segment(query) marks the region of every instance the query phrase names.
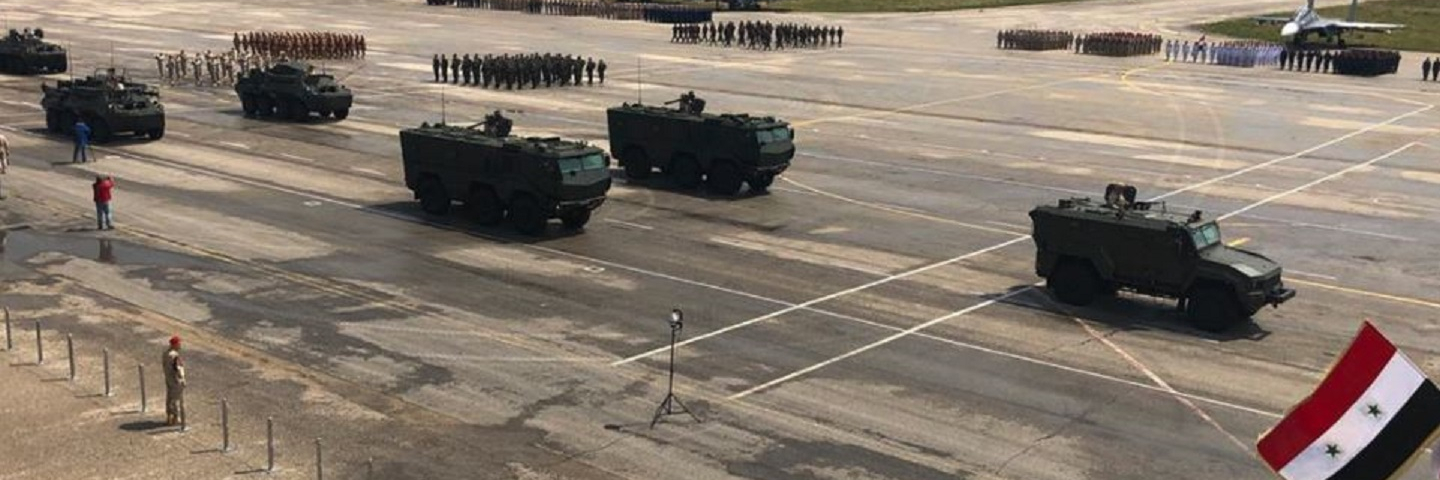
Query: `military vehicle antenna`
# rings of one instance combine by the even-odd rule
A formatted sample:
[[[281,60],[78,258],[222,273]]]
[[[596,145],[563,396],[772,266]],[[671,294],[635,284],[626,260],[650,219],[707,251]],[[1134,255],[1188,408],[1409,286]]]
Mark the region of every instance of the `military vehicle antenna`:
[[[109,59],[109,68],[112,69],[114,68],[114,42],[112,41],[110,42]]]
[[[442,119],[441,123],[446,125],[446,108],[445,89],[445,85],[441,84],[440,96],[442,111]]]
[[[637,88],[637,104],[643,104],[643,83],[641,67],[641,60],[637,55],[637,76],[636,80]]]

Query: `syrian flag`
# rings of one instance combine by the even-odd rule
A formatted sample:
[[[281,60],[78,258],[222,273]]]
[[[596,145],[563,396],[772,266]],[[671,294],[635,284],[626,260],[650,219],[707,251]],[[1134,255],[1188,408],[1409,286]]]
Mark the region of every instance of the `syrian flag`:
[[[1272,429],[1261,436],[1257,444],[1259,455],[1282,477],[1289,480],[1382,480],[1394,478],[1433,441],[1440,430],[1440,389],[1373,326],[1366,322],[1353,342],[1311,395],[1296,406]]]

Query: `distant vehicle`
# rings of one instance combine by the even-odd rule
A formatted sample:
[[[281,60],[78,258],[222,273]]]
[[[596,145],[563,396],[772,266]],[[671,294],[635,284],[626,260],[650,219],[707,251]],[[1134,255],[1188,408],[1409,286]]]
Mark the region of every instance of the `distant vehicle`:
[[[312,65],[299,61],[278,63],[266,70],[252,69],[236,81],[235,89],[241,100],[243,110],[246,116],[274,117],[303,121],[310,118],[311,113],[316,113],[322,118],[332,116],[339,121],[346,118],[353,102],[353,96],[350,90],[337,82],[333,76],[326,74],[314,74]]]
[[[728,11],[757,11],[761,10],[761,3],[757,0],[727,0]]]
[[[690,92],[667,104],[678,103],[679,107],[674,109],[627,103],[607,110],[609,139],[612,152],[619,152],[618,159],[629,179],[646,179],[657,168],[682,188],[695,188],[703,182],[710,192],[721,195],[735,195],[746,182],[754,192],[764,192],[773,182],[774,178],[788,168],[795,153],[794,132],[787,122],[771,117],[754,117],[743,114],[703,114],[705,102]]]
[[[406,182],[425,212],[435,215],[448,214],[454,200],[461,200],[480,224],[495,224],[506,218],[518,232],[528,235],[538,235],[544,231],[549,219],[558,217],[566,228],[581,229],[590,220],[592,212],[603,204],[611,184],[608,155],[597,147],[581,142],[550,138],[508,136],[509,123],[497,113],[487,118],[484,129],[436,124],[403,130],[400,134]]]
[[[11,29],[6,37],[0,40],[0,73],[17,74],[61,73],[68,69],[68,59],[66,50],[62,46],[44,41],[44,31],[38,28],[33,31],[27,29],[23,32]]]
[[[128,81],[123,73],[117,74],[114,69],[105,69],[82,79],[58,81],[55,87],[43,83],[41,105],[45,112],[47,130],[53,133],[70,133],[77,119],[83,120],[91,128],[93,140],[103,143],[112,140],[117,134],[128,133],[147,136],[154,141],[162,138],[165,131],[165,112],[157,87]]]
[[[1033,238],[1037,247],[1036,274],[1046,279],[1048,289],[1062,302],[1083,306],[1121,289],[1159,297],[1177,298],[1196,328],[1219,333],[1247,319],[1265,305],[1277,306],[1294,297],[1295,291],[1283,286],[1281,266],[1260,254],[1224,245],[1217,222],[1203,219],[1200,211],[1185,214],[1167,211],[1163,202],[1135,202],[1135,187],[1113,184],[1108,187],[1103,204],[1087,198],[1062,199],[1055,205],[1041,205],[1032,210]]]
[[[1317,34],[1327,39],[1336,41],[1342,49],[1345,45],[1342,35],[1349,31],[1365,31],[1389,33],[1394,30],[1404,28],[1402,24],[1355,22],[1358,0],[1352,0],[1346,21],[1321,17],[1314,9],[1314,0],[1307,0],[1306,5],[1298,9],[1292,17],[1256,17],[1254,20],[1261,24],[1271,24],[1282,25],[1281,32],[1282,37],[1292,37],[1295,44],[1303,44],[1309,34]]]

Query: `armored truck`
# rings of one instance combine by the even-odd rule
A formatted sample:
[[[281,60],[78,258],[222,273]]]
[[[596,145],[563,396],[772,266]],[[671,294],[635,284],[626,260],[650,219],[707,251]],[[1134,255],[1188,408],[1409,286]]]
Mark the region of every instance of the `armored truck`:
[[[145,135],[154,141],[162,138],[165,131],[165,112],[158,89],[153,86],[127,80],[124,74],[117,74],[114,69],[107,69],[81,79],[58,81],[54,87],[43,83],[41,105],[45,112],[47,130],[53,133],[71,133],[77,120],[83,120],[91,129],[91,138],[97,142],[106,142],[121,134]]]
[[[0,73],[16,74],[62,73],[68,69],[67,52],[63,47],[43,40],[44,31],[38,28],[33,31],[27,29],[23,32],[11,29],[6,37],[0,40]]]
[[[630,179],[646,179],[657,168],[681,188],[695,188],[703,182],[710,192],[721,195],[735,195],[746,182],[753,192],[763,192],[771,185],[775,177],[787,169],[795,153],[794,132],[787,122],[771,117],[756,117],[743,114],[707,114],[703,112],[704,102],[690,93],[671,103],[681,103],[678,109],[627,103],[607,110],[608,129],[611,152],[618,152],[618,162]]]
[[[332,116],[336,119],[345,119],[352,105],[353,96],[350,90],[337,82],[333,76],[326,74],[314,74],[312,65],[299,61],[279,63],[267,69],[251,69],[237,80],[235,89],[241,100],[242,109],[247,117],[271,117],[304,121],[314,112],[322,118]]]
[[[585,143],[552,137],[511,137],[490,128],[485,129],[439,124],[425,124],[400,132],[406,186],[412,190],[422,209],[429,214],[442,215],[450,211],[454,200],[461,200],[479,224],[494,224],[506,219],[518,231],[527,235],[542,234],[550,218],[559,218],[567,229],[580,229],[589,221],[592,212],[603,204],[611,184],[608,156],[603,150]]]
[[[1197,328],[1212,332],[1223,331],[1250,318],[1265,305],[1277,306],[1294,297],[1295,291],[1284,286],[1281,266],[1263,255],[1223,244],[1217,221],[1204,218],[1201,211],[1177,212],[1168,210],[1163,202],[1136,202],[1134,186],[1111,184],[1103,201],[1081,198],[1060,199],[1055,205],[1040,205],[1030,212],[1037,251],[1035,267],[1037,275],[1046,279],[1047,287],[1059,301],[1074,305],[1086,305],[1103,295],[1110,295],[1121,289],[1147,295],[1179,299],[1179,304]]]

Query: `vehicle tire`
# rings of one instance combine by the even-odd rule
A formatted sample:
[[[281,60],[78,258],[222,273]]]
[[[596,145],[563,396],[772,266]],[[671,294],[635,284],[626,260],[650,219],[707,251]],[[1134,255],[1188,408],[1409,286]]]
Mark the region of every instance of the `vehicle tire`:
[[[149,130],[146,134],[150,140],[159,140],[163,138],[164,134],[164,128],[158,128]]]
[[[448,213],[451,207],[451,199],[445,191],[444,186],[436,178],[431,178],[423,180],[418,194],[422,210],[428,214],[437,215],[444,215]]]
[[[258,110],[255,99],[249,95],[243,95],[241,98],[243,114],[247,117],[252,117],[256,116]]]
[[[1050,275],[1046,282],[1047,288],[1062,302],[1077,306],[1085,306],[1093,302],[1099,293],[1101,282],[1091,265],[1087,262],[1080,260],[1067,260],[1061,262]]]
[[[60,121],[61,114],[56,109],[46,109],[46,127],[48,132],[53,133],[62,133],[62,125]]]
[[[471,214],[476,222],[483,225],[493,225],[504,219],[504,208],[494,190],[486,186],[478,186],[473,188],[466,205],[469,209]]]
[[[1247,319],[1238,301],[1233,293],[1223,287],[1212,284],[1202,284],[1193,288],[1187,296],[1186,305],[1186,312],[1195,328],[1208,332],[1215,333],[1222,332]]]
[[[91,125],[92,133],[92,140],[97,143],[106,143],[112,140],[113,134],[108,124],[109,123],[102,119],[96,118],[87,123]]]
[[[711,169],[707,175],[706,187],[709,192],[716,195],[732,196],[737,194],[741,187],[743,181],[738,168],[732,162],[724,161],[718,161],[713,163]]]
[[[672,161],[666,172],[676,187],[683,189],[693,189],[699,186],[702,182],[702,173],[698,161],[693,157],[686,155],[678,155]]]
[[[643,180],[650,177],[653,166],[642,149],[631,147],[624,152],[623,163],[623,167],[627,178],[633,180]]]
[[[331,116],[333,112],[329,110],[319,110],[317,113],[318,117],[323,118],[321,119],[326,118]]]
[[[274,102],[268,96],[260,95],[255,97],[255,101],[257,116],[264,117],[271,117],[274,113]]]
[[[775,179],[775,175],[770,173],[764,173],[756,175],[747,181],[750,189],[754,193],[763,193],[768,191],[768,189],[773,183]]]
[[[508,211],[509,220],[512,225],[519,233],[530,236],[535,236],[543,233],[548,219],[542,210],[538,201],[531,196],[522,194],[515,197],[511,202]]]
[[[295,101],[290,101],[288,102],[289,119],[298,122],[303,122],[309,119],[309,111],[301,102]]]
[[[333,112],[334,118],[338,120],[343,120],[348,117],[349,108],[343,109],[338,109]]]
[[[582,230],[591,218],[592,211],[588,209],[573,209],[561,213],[560,218],[565,228],[572,230]]]

